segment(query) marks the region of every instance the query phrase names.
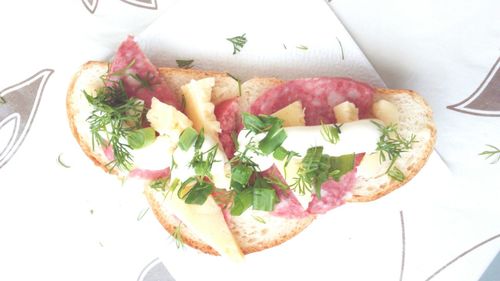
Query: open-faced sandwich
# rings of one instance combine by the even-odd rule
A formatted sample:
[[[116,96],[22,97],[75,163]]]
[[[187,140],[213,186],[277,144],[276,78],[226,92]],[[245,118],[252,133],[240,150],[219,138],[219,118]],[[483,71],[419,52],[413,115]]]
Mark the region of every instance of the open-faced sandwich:
[[[147,199],[158,220],[170,234],[176,233],[185,244],[209,254],[224,255],[239,261],[244,255],[278,245],[298,234],[318,216],[349,202],[371,201],[385,195],[406,183],[422,168],[433,149],[436,133],[431,110],[417,93],[406,90],[376,89],[364,83],[347,78],[321,77],[284,81],[274,78],[256,78],[242,82],[225,73],[177,68],[158,68],[151,63],[131,36],[120,45],[111,63],[91,61],[83,65],[73,78],[67,96],[67,112],[73,134],[87,156],[105,171],[119,177],[139,179]]]

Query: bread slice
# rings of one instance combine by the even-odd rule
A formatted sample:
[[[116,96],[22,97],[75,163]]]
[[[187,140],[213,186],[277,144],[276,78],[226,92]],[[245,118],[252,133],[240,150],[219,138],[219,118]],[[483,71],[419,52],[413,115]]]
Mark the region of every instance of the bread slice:
[[[407,175],[403,182],[394,181],[385,174],[374,178],[367,178],[359,177],[349,202],[358,202],[374,200],[398,188],[411,179],[422,168],[432,151],[436,136],[436,131],[432,118],[431,110],[420,96],[414,92],[406,90],[399,90],[377,89],[375,100],[386,99],[397,106],[400,117],[398,123],[399,130],[403,137],[408,137],[413,134],[417,136],[417,142],[409,152],[403,154],[403,157],[396,162],[397,167]],[[314,215],[298,219],[290,219],[273,216],[266,212],[256,211],[248,211],[238,217],[232,217],[228,222],[231,232],[245,254],[263,250],[285,242],[302,231],[315,219]],[[111,173],[121,175],[118,170],[110,171],[105,166],[109,161],[104,152],[100,149],[92,146],[92,140],[86,120],[92,109],[86,100],[82,90],[89,92],[102,85],[99,77],[107,72],[108,67],[107,63],[91,61],[82,66],[80,70],[75,74],[68,90],[67,101],[67,110],[69,122],[73,134],[87,156],[98,166]],[[252,103],[266,90],[284,82],[274,78],[255,78],[242,83],[240,92],[237,81],[226,73],[174,68],[160,68],[160,72],[171,89],[177,94],[181,95],[181,87],[192,79],[200,79],[213,76],[215,80],[211,101],[215,104],[227,99],[240,96],[239,101],[242,111],[246,111]],[[185,227],[175,216],[162,206],[161,201],[162,196],[147,186],[144,193],[156,217],[166,230],[172,235],[180,226],[180,236],[185,244],[206,253],[217,255],[215,250]]]

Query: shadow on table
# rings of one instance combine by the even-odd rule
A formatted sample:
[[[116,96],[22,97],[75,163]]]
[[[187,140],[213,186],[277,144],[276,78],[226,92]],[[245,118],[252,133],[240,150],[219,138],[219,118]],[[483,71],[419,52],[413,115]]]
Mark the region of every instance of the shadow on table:
[[[500,252],[499,252],[491,263],[478,281],[496,281],[500,280]]]

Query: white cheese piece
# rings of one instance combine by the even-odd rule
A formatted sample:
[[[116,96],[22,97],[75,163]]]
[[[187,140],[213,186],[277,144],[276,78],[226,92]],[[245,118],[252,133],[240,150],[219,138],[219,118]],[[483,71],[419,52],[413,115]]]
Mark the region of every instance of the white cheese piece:
[[[283,127],[298,126],[305,126],[305,116],[301,101],[296,101],[279,110],[272,114],[272,116],[276,117],[282,120],[283,122]]]
[[[184,129],[192,126],[192,122],[181,112],[174,107],[170,105],[161,102],[156,98],[152,97],[151,109],[147,112],[146,116],[152,127],[161,135],[180,135]]]
[[[358,114],[359,111],[355,104],[348,101],[346,101],[336,105],[333,109],[334,113],[337,123],[345,123],[355,121],[359,119]]]
[[[171,139],[167,134],[162,136],[158,136],[153,143],[143,148],[130,151],[133,159],[135,168],[143,169],[148,170],[161,170],[166,168],[170,166],[171,162],[171,156],[175,149],[177,145],[177,139]]]
[[[213,183],[218,188],[229,190],[231,178],[230,169],[228,171],[228,160],[223,151],[219,148],[217,143],[209,136],[205,134],[205,139],[200,152],[205,152],[211,149],[212,147],[217,146],[217,149],[211,171]],[[178,179],[182,182],[195,175],[194,168],[189,166],[195,154],[195,150],[193,145],[186,152],[179,147],[177,147],[173,153],[173,159],[175,162],[175,168],[171,172],[171,179]],[[206,159],[206,155],[203,155],[204,159]]]
[[[162,198],[160,202],[165,202],[162,206],[171,212],[184,223],[191,232],[216,250],[220,254],[229,258],[235,261],[242,261],[244,256],[227,225],[221,210],[211,195],[208,197],[205,203],[201,205],[187,204],[177,196],[176,192],[172,193]]]
[[[388,125],[393,123],[397,123],[399,118],[399,114],[398,110],[396,106],[390,102],[383,99],[382,99],[372,104],[372,109],[374,116],[384,122],[384,124]]]
[[[185,98],[185,111],[187,115],[193,123],[193,128],[199,131],[203,128],[205,133],[213,139],[218,141],[218,133],[221,132],[220,125],[215,116],[214,111],[215,106],[211,101],[212,88],[215,84],[215,78],[206,78],[199,80],[192,80],[187,84],[181,87],[182,92]]]

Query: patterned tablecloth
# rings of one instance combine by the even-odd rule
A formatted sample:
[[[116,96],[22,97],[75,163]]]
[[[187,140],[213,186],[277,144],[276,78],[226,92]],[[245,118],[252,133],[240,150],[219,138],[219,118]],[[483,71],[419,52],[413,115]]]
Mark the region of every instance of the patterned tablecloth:
[[[0,49],[0,220],[0,280],[174,280],[170,273],[178,280],[234,280],[231,274],[238,274],[238,280],[272,279],[355,280],[499,280],[500,257],[492,263],[500,248],[500,153],[479,154],[500,149],[500,33],[499,2],[494,0],[441,2],[431,1],[347,1],[297,0],[255,1],[97,0],[47,1],[6,1],[0,10],[2,41]],[[420,93],[433,109],[438,131],[436,150],[420,174],[405,187],[373,203],[343,207],[321,218],[295,239],[271,250],[249,256],[246,265],[238,267],[189,249],[178,250],[148,210],[141,191],[128,182],[123,184],[94,167],[81,151],[72,136],[66,119],[65,96],[69,81],[80,65],[89,60],[110,60],[117,45],[131,33],[156,65],[175,66],[175,59],[194,59],[196,68],[227,71],[244,80],[256,76],[275,76],[285,79],[308,76],[348,76],[378,86],[413,89]],[[241,34],[247,34],[248,44],[235,56],[225,38]]]

